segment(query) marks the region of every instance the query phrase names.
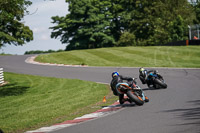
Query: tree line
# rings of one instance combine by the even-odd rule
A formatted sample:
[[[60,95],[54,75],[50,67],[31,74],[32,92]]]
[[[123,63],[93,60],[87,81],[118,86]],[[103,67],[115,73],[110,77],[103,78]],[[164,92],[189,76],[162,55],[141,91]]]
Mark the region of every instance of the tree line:
[[[63,52],[65,51],[61,49],[57,50],[50,50],[52,49],[45,51],[39,50],[35,50],[27,51],[23,54],[25,55],[32,54],[39,54],[52,53],[59,52]]]
[[[60,38],[61,43],[68,44],[65,50],[84,49],[119,46],[147,46],[163,44],[174,41],[178,41],[188,39],[188,25],[198,24],[200,20],[200,2],[192,0],[192,3],[187,0],[66,0],[69,6],[68,9],[70,13],[65,16],[52,16],[52,22],[56,25],[49,28],[52,29],[51,38]],[[6,0],[0,2],[0,47],[6,44],[10,44],[21,45],[34,39],[32,33],[28,26],[24,26],[20,21],[22,19],[27,8],[32,3],[27,0]],[[14,7],[15,4],[20,7]]]

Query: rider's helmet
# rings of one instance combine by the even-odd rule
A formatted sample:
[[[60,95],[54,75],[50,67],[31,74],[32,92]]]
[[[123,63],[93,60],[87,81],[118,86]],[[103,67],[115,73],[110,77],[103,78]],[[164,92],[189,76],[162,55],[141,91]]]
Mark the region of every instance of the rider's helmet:
[[[139,70],[140,75],[144,75],[145,74],[145,70],[142,66]]]
[[[119,76],[119,73],[117,72],[113,72],[112,74],[112,78],[116,76]]]
[[[143,73],[145,69],[142,67],[139,69],[140,74],[141,73]]]

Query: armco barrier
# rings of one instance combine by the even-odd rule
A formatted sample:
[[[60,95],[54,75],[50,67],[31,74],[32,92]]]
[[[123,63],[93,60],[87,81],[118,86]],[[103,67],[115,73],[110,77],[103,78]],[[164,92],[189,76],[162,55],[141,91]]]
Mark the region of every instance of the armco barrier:
[[[182,46],[195,45],[200,45],[200,40],[181,40],[183,41],[170,42],[166,44],[160,46]]]
[[[189,45],[200,45],[200,40],[189,40]]]
[[[186,40],[181,41],[172,42],[162,45],[165,46],[185,46],[186,44]]]
[[[0,84],[3,84],[4,82],[4,81],[3,68],[0,68]]]

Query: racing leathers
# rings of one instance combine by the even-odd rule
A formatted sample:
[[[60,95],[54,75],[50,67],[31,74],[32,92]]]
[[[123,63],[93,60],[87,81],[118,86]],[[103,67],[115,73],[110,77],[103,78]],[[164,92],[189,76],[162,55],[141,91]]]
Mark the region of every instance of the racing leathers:
[[[122,104],[126,101],[132,102],[127,98],[125,100],[124,95],[125,94],[118,94],[117,90],[116,89],[116,85],[119,83],[123,83],[123,80],[126,80],[126,84],[127,82],[131,88],[131,83],[133,82],[133,78],[129,77],[125,77],[121,75],[117,75],[119,76],[114,76],[111,81],[110,86],[112,90],[114,95],[119,96],[119,100],[120,104]]]
[[[147,78],[150,73],[155,73],[158,71],[154,70],[149,70],[145,69],[139,73],[139,77],[142,83],[143,84],[147,84],[149,87],[150,82],[149,84]]]

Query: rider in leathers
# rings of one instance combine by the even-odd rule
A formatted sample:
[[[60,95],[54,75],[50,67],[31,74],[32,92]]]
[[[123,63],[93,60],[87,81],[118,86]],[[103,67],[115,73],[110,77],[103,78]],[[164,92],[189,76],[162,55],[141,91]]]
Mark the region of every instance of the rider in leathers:
[[[147,84],[149,87],[150,84],[147,79],[148,75],[151,73],[157,73],[157,71],[152,69],[151,70],[145,69],[142,67],[139,69],[139,77],[142,83],[143,84]]]
[[[114,95],[119,96],[119,100],[120,104],[122,104],[126,101],[132,102],[131,101],[131,100],[127,98],[124,98],[124,94],[118,94],[116,89],[116,85],[119,83],[122,83],[124,79],[125,80],[126,80],[129,85],[131,86],[131,82],[135,81],[132,79],[134,78],[129,77],[125,77],[121,75],[120,76],[118,72],[113,72],[112,75],[112,79],[110,85]]]

